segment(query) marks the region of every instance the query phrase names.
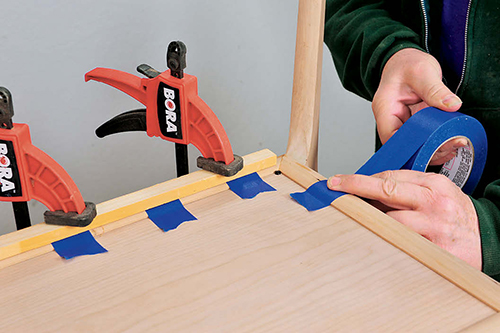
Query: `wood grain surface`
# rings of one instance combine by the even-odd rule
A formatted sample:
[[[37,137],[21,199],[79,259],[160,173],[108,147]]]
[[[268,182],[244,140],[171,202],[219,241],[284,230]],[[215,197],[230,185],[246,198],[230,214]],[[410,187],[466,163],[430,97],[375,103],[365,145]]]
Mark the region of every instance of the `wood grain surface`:
[[[1,269],[2,293],[0,300],[0,332],[58,331],[105,332],[133,331],[184,332],[269,332],[368,331],[373,332],[458,331],[491,316],[496,312],[332,207],[309,213],[290,198],[289,193],[304,189],[283,175],[270,174],[263,179],[279,190],[260,194],[253,200],[243,200],[227,189],[185,205],[198,219],[166,233],[162,232],[147,219],[102,234],[96,238],[110,252],[64,260],[52,252]]]
[[[28,228],[0,236],[0,269],[18,260],[11,258],[25,252],[37,249],[38,253],[43,250],[39,249],[48,246],[53,242],[89,230],[96,234],[103,233],[106,229],[110,229],[109,224],[121,220],[119,224],[135,222],[140,219],[146,217],[144,211],[179,198],[183,198],[220,185],[227,186],[226,182],[276,165],[277,159],[276,155],[268,149],[263,150],[244,156],[244,167],[237,175],[230,177],[221,176],[204,170],[200,170],[135,192],[121,196],[99,204],[96,207],[98,215],[89,226],[81,228],[51,225],[40,223]]]
[[[371,231],[453,283],[494,309],[500,312],[500,283],[494,280],[455,256],[435,245],[407,227],[388,216],[359,198],[351,195],[344,195],[333,201],[331,205]],[[281,159],[280,170],[287,176],[303,187],[307,188],[318,181],[326,179],[325,177],[285,156]]]

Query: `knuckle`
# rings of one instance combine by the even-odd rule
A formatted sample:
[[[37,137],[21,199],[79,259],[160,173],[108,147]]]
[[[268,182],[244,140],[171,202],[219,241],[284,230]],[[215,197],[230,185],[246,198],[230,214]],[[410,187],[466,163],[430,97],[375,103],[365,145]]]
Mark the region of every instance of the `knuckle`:
[[[392,177],[388,176],[388,177],[383,179],[382,186],[383,193],[389,198],[391,198],[395,196],[397,192],[397,183]]]
[[[394,174],[394,171],[392,170],[387,170],[385,171],[384,171],[379,174],[380,178],[384,179],[393,178]]]
[[[440,226],[440,229],[436,237],[441,243],[446,250],[449,246],[451,246],[455,239],[456,235],[456,228],[451,224],[445,223]]]
[[[449,198],[445,197],[441,197],[438,201],[439,208],[444,215],[448,217],[449,217],[455,214],[456,210],[455,204],[454,201]]]
[[[425,93],[428,98],[431,99],[438,97],[443,94],[447,92],[447,90],[445,86],[440,82],[436,82],[436,83],[429,85],[426,89]]]
[[[423,199],[424,203],[428,206],[432,206],[440,204],[439,203],[439,197],[440,196],[436,195],[436,192],[431,190],[428,190],[423,192]]]
[[[375,94],[371,105],[372,111],[375,117],[379,116],[383,111],[387,109],[389,102],[386,96],[385,91],[384,89],[379,89]]]
[[[439,63],[435,58],[427,54],[424,55],[424,56],[414,60],[411,65],[407,68],[413,76],[422,77],[427,77],[431,74],[437,73],[440,77],[441,72]]]
[[[425,187],[425,188],[422,193],[423,193],[423,199],[425,203],[427,206],[438,207],[444,199],[439,189],[440,185],[435,182],[429,181],[433,185],[430,187]],[[438,176],[434,178],[438,179]]]
[[[410,75],[414,77],[420,77],[425,76],[425,75],[429,70],[430,66],[429,62],[421,59],[422,60],[415,61],[408,69]]]
[[[436,185],[432,187],[441,188],[447,185],[451,182],[445,175],[436,173],[428,173],[428,175],[427,179],[429,184],[432,185]]]
[[[378,90],[374,96],[371,106],[373,114],[376,115],[378,114],[379,110],[383,109],[380,106],[381,102],[378,94],[379,94]]]

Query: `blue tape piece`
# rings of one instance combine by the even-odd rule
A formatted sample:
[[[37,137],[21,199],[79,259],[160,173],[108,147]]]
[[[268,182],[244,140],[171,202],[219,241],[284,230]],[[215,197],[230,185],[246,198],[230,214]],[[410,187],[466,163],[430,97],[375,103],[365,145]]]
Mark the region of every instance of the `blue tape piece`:
[[[108,252],[107,250],[98,243],[89,231],[84,232],[52,243],[55,251],[62,257],[66,259],[70,259],[77,256],[86,255],[92,255],[101,253]]]
[[[336,199],[346,193],[343,192],[335,191],[330,190],[327,186],[327,181],[323,180],[316,183],[311,186],[304,192],[299,192],[290,194],[293,199],[303,206],[309,211],[314,211],[328,206]]]
[[[179,199],[173,201],[145,211],[150,219],[161,229],[165,232],[176,228],[184,222],[189,221],[198,220],[188,211],[187,211]]]
[[[253,198],[261,192],[275,191],[277,190],[262,180],[256,172],[251,174],[247,175],[228,182],[227,183],[229,187],[232,191],[243,199],[248,199]]]
[[[479,181],[486,163],[487,149],[487,140],[485,131],[481,123],[474,118],[458,112],[445,112],[432,107],[428,107],[416,113],[358,170],[355,174],[370,175],[389,170],[407,169],[424,172],[435,151],[445,142],[455,137],[462,136],[468,138],[473,148],[473,163],[468,177],[462,187],[462,191],[467,194],[472,194]],[[332,201],[346,193],[329,190],[326,186],[326,180],[312,185],[305,193],[292,193],[291,196],[300,203],[305,202],[303,206],[310,210],[316,210],[330,205]],[[464,173],[459,170],[455,176],[457,178],[463,177]],[[309,196],[316,196],[316,200],[312,200]],[[470,169],[470,165],[463,167]]]

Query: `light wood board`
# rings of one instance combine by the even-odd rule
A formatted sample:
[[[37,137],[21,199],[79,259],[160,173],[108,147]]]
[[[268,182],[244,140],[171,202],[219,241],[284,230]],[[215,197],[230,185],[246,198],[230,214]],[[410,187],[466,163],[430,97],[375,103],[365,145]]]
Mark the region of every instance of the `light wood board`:
[[[263,179],[279,190],[262,194],[251,200],[243,200],[227,189],[185,205],[199,220],[183,224],[175,230],[164,233],[146,219],[100,235],[96,238],[110,252],[94,256],[84,256],[65,261],[53,251],[0,270],[2,293],[0,300],[0,332],[55,331],[119,331],[200,332],[347,331],[381,331],[386,332],[417,331],[457,331],[494,315],[495,311],[372,233],[331,206],[317,212],[308,212],[290,198],[289,193],[304,189],[283,175],[270,174]]]
[[[331,205],[404,252],[469,293],[494,309],[500,312],[500,284],[458,258],[437,246],[407,227],[388,216],[359,198],[351,195],[344,195],[333,201]],[[289,177],[302,186],[307,188],[318,181],[326,179],[325,177],[285,156],[280,161],[280,170]]]
[[[325,13],[325,0],[299,0],[295,54],[293,87],[291,111],[289,137],[286,152],[287,156],[308,167],[317,170],[318,165],[318,139],[322,65],[323,53],[323,37]]]

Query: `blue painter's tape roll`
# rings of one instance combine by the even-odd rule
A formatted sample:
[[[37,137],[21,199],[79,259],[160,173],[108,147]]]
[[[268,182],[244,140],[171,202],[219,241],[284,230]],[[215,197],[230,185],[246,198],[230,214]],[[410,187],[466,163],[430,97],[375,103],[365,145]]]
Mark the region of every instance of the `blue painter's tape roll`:
[[[456,157],[442,166],[440,173],[445,175],[464,191],[467,195],[473,192],[479,181],[485,166],[487,153],[487,140],[485,131],[481,123],[474,118],[458,112],[446,112],[430,107],[418,112],[409,119],[355,174],[371,175],[389,170],[408,169],[424,172],[435,152],[446,142],[457,137],[466,137],[469,143],[467,147],[459,148]],[[309,188],[326,187],[326,182],[315,184]],[[326,198],[320,198],[320,202],[325,202],[325,207],[333,201]],[[319,192],[316,188],[312,193],[324,193],[325,189]],[[298,193],[293,193],[292,197],[296,198]],[[345,193],[337,192],[339,197]],[[328,196],[334,199],[333,195]]]
[[[442,144],[456,137],[464,137],[468,139],[470,145],[459,149],[456,157],[444,165],[440,173],[444,174],[449,178],[467,194],[472,193],[479,181],[485,166],[487,153],[487,140],[485,131],[481,123],[474,118],[458,112],[446,112],[430,107],[418,112],[409,119],[378,152],[371,157],[356,173],[358,174],[371,175],[388,170],[409,169],[424,172],[434,154]]]

